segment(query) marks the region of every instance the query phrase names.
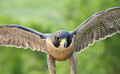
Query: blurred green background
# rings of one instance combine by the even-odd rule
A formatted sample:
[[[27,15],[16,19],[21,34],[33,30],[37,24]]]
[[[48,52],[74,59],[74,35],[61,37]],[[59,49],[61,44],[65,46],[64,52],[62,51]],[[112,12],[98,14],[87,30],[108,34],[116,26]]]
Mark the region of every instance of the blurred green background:
[[[71,31],[78,27],[80,24],[93,14],[99,11],[114,7],[120,6],[120,0],[0,0],[0,25],[12,24],[16,24],[31,28],[43,33],[51,33],[61,29]],[[120,74],[120,34],[117,34],[113,36],[104,40],[99,41],[97,42],[92,46],[91,46],[84,51],[80,53],[77,54],[78,61],[77,70],[77,74]],[[17,48],[11,47],[13,48],[1,46],[0,49],[0,74],[49,74],[49,72],[47,66],[46,55],[45,53],[29,50],[30,49],[25,50],[21,48]],[[62,62],[57,62],[57,74],[70,74],[69,63],[67,59],[66,61]]]

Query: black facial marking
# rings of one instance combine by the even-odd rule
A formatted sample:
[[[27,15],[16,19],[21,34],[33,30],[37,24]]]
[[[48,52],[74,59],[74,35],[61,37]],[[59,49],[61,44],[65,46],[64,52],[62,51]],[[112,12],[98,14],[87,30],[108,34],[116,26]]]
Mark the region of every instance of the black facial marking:
[[[67,39],[67,47],[69,47],[72,41],[72,35],[69,35]]]
[[[60,45],[60,41],[55,37],[57,36],[52,36],[51,41],[52,39],[52,43],[53,43],[55,47],[59,47]]]
[[[66,48],[69,47],[72,41],[72,35],[68,32],[63,30],[59,30],[61,31],[58,31],[54,33],[53,34],[51,37],[52,42],[55,47],[59,47],[60,45],[60,40],[58,38],[62,39],[66,39],[67,40],[67,44]]]

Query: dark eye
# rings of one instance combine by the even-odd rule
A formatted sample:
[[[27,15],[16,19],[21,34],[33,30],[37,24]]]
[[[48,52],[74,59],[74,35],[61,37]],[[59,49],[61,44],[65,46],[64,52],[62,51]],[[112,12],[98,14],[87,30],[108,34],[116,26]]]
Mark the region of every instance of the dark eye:
[[[60,41],[61,39],[58,37],[56,37],[56,40]]]
[[[69,37],[67,37],[67,40],[69,40]]]

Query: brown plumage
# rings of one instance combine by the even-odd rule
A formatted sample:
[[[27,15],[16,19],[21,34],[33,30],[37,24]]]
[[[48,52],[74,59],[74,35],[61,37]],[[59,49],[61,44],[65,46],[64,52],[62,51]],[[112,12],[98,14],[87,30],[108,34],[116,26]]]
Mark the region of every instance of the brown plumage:
[[[3,45],[8,46],[14,46],[19,48],[20,47],[26,48],[25,49],[29,47],[30,48],[33,50],[41,51],[39,50],[44,51],[45,51],[45,49],[44,40],[38,36],[29,32],[16,28],[12,27],[11,28],[9,27],[4,27],[0,26],[0,45],[1,45],[5,46]]]
[[[93,44],[96,41],[101,39],[105,39],[105,38],[110,36],[116,33],[120,32],[120,7],[116,7],[114,8],[108,9],[97,13],[93,15],[84,22],[76,29],[73,31],[69,32],[62,30],[56,32],[52,34],[43,34],[38,32],[31,29],[26,28],[21,26],[15,25],[0,25],[0,45],[2,46],[6,46],[19,47],[28,48],[28,47],[32,49],[33,50],[41,51],[46,52],[47,56],[47,61],[49,70],[51,74],[56,74],[56,60],[61,61],[63,61],[69,59],[70,64],[71,74],[76,74],[77,61],[76,54],[76,53],[81,51],[88,47],[88,46]]]
[[[89,18],[84,22],[76,29],[77,31],[77,35],[76,33],[77,37],[77,40],[75,45],[79,45],[76,47],[77,52],[79,52],[79,51],[84,49],[95,42],[97,40],[103,39],[112,35],[120,31],[120,8],[113,8],[99,12],[95,14]]]

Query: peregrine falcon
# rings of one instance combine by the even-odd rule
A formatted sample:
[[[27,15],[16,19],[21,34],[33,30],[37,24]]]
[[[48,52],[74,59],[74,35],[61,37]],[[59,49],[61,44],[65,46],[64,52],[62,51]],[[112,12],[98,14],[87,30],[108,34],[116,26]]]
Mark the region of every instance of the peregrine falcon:
[[[46,53],[47,55],[47,62],[50,73],[51,74],[56,74],[56,61],[63,61],[69,59],[70,64],[71,74],[76,74],[77,66],[77,62],[76,53],[82,51],[90,45],[91,45],[96,41],[100,40],[101,39],[105,39],[106,37],[110,37],[110,36],[119,32],[120,32],[120,7],[115,7],[97,13],[93,15],[84,22],[77,28],[75,30],[71,31],[60,30],[53,33],[46,34],[40,33],[34,30],[20,26],[16,25],[0,25],[0,46],[8,46],[21,48],[21,47],[26,49],[27,48],[29,47],[30,48],[33,50],[42,51]]]

